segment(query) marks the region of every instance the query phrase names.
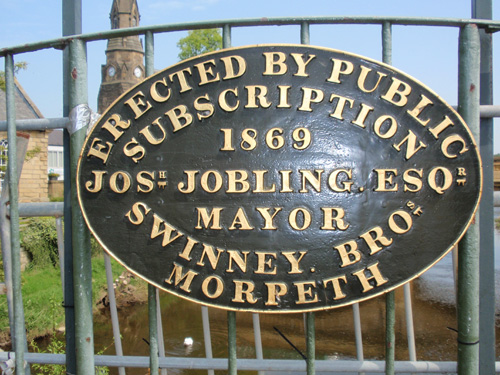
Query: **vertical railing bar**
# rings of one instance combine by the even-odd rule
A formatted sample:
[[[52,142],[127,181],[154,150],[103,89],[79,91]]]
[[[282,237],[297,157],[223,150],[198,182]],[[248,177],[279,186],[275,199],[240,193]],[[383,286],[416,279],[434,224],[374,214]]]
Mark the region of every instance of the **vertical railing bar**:
[[[150,368],[150,375],[158,375],[159,373],[158,341],[157,316],[156,303],[155,286],[148,284],[148,307],[149,329]]]
[[[123,356],[123,352],[121,338],[118,316],[116,301],[116,297],[114,289],[113,281],[112,269],[110,257],[107,253],[104,253],[105,266],[108,294],[109,303],[111,318],[112,328],[114,339],[115,350],[117,356]],[[125,367],[118,367],[118,371],[119,375],[125,375]]]
[[[236,311],[227,311],[228,337],[228,375],[237,375],[237,357],[236,334]]]
[[[386,294],[386,359],[385,357],[386,367],[385,371],[386,375],[390,375],[394,374],[395,346],[395,292],[391,291]],[[382,25],[382,54],[383,62],[387,64],[392,64],[392,26],[390,22],[384,22]]]
[[[307,375],[315,375],[315,312],[307,312],[306,315],[306,358],[307,356],[306,362],[307,366],[306,371]]]
[[[15,347],[15,321],[14,308],[13,285],[13,274],[11,243],[11,222],[9,212],[10,207],[9,184],[10,177],[7,171],[4,180],[4,188],[2,191],[0,199],[0,224],[2,255],[4,274],[4,278],[6,290],[7,304],[10,332],[12,340],[12,347]],[[17,168],[18,174],[17,179],[19,184],[20,177],[25,157],[29,143],[29,136],[17,134],[16,138]],[[26,352],[27,350],[27,342],[26,344]]]
[[[252,315],[254,334],[256,357],[259,360],[263,360],[263,355],[262,340],[261,336],[260,317],[258,313],[253,313]],[[258,375],[263,375],[266,373],[263,371],[258,371]]]
[[[208,307],[207,307],[203,305],[201,306],[202,318],[202,322],[204,337],[204,342],[206,358],[208,359],[212,359],[213,357],[211,337],[210,326],[209,318]],[[208,375],[214,375],[214,370],[212,369],[207,369]]]
[[[489,295],[495,296],[495,246],[494,213],[494,142],[493,118],[481,118],[480,123],[480,149],[483,171],[483,186],[479,217],[480,228],[479,293],[480,297],[479,316],[480,327],[479,332],[480,341],[479,356],[480,370],[481,374],[489,374],[495,372],[495,319],[495,298],[484,298]],[[480,105],[493,105],[493,77],[492,34],[482,28],[479,32],[480,40]],[[472,0],[472,18],[492,20],[493,16],[493,0]]]
[[[161,358],[165,358],[165,349],[163,331],[162,319],[161,310],[161,306],[159,293],[159,289],[157,287],[156,289],[156,293],[157,317],[158,340],[158,345],[159,357]],[[163,368],[160,371],[162,375],[167,375],[167,369]]]
[[[65,294],[65,290],[64,279],[65,269],[64,271],[65,266],[64,255],[64,239],[63,224],[62,217],[56,217],[56,225],[57,241],[58,249],[59,263],[61,275],[62,289],[63,297]]]
[[[231,26],[226,24],[226,25],[223,26],[222,35],[223,48],[230,48],[232,45]]]
[[[17,138],[15,120],[16,116],[15,109],[14,63],[13,55],[8,54],[5,58],[5,83],[6,87],[5,91],[6,97],[8,146],[8,163],[7,167],[9,175],[8,185],[10,201],[9,209],[10,221],[10,237],[12,282],[14,323],[14,335],[12,335],[16,356],[15,361],[16,369],[24,369],[24,357],[27,343],[21,285],[20,239],[19,234],[18,185]],[[29,374],[29,365],[26,370]]]
[[[70,165],[72,220],[72,239],[73,251],[75,326],[76,358],[77,374],[94,374],[94,348],[92,302],[92,276],[90,235],[78,203],[76,180],[77,166],[81,150],[86,136],[87,126],[83,126],[82,121],[75,121],[82,127],[74,126],[70,138]],[[86,42],[75,38],[69,45],[70,76],[69,85],[69,107],[78,114],[77,106],[88,104],[87,81],[87,69]]]
[[[309,23],[304,21],[304,22],[301,23],[300,33],[301,39],[301,44],[307,45],[310,44],[310,27]]]
[[[362,338],[361,319],[360,314],[359,303],[354,303],[352,309],[353,307],[353,314],[354,326],[355,336],[356,352],[357,360],[359,361],[363,361],[364,359],[363,347]],[[362,375],[365,373],[360,373],[360,375]]]
[[[458,332],[458,374],[463,375],[479,374],[479,239],[479,211],[459,244],[459,258],[458,265],[459,273],[457,310]],[[476,25],[467,25],[460,30],[459,39],[459,90],[458,111],[469,126],[475,139],[479,142],[480,131],[479,126],[480,116],[479,112],[480,60],[480,47],[479,32]]]
[[[407,283],[403,286],[404,290],[404,299],[406,323],[407,333],[407,339],[408,343],[409,357],[410,361],[417,361],[416,353],[415,338],[414,329],[413,312],[412,307],[411,294],[410,283]]]
[[[158,338],[158,315],[157,308],[158,308],[156,296],[156,287],[148,283],[148,307],[149,325],[150,347],[150,375],[158,375],[159,363]],[[145,36],[145,62],[146,78],[154,73],[154,36],[152,32],[148,31]]]

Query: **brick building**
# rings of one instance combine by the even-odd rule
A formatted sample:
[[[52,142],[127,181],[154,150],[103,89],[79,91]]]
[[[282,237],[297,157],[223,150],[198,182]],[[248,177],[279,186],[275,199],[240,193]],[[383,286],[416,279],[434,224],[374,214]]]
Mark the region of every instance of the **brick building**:
[[[19,198],[20,202],[41,202],[48,201],[47,153],[49,131],[29,131],[30,138],[27,155],[23,166],[19,188]],[[42,114],[23,89],[17,80],[15,82],[15,101],[16,119],[30,119],[43,118]],[[6,121],[5,92],[0,89],[0,121]],[[0,144],[2,146],[2,152],[6,152],[8,145],[6,132],[0,132]],[[0,164],[5,165],[6,161],[1,159]],[[2,181],[0,181],[0,190],[1,188]]]

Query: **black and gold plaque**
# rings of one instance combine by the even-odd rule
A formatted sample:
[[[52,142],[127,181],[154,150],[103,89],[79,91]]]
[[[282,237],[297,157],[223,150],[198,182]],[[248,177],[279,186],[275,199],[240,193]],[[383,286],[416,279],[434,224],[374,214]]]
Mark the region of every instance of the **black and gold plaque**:
[[[228,49],[186,60],[155,74],[123,95],[105,112],[87,137],[78,168],[78,194],[86,221],[99,242],[120,263],[155,286],[199,303],[229,309],[268,312],[310,311],[346,305],[384,293],[416,277],[442,258],[465,232],[475,214],[481,191],[481,164],[475,143],[465,123],[449,105],[420,83],[390,66],[348,53],[318,47],[291,45],[268,45]]]

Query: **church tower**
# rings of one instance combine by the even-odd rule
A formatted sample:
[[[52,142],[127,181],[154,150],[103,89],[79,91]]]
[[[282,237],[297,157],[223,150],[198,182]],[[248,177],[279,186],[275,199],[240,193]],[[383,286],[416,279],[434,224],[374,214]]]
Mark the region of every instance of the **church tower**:
[[[143,61],[144,53],[142,44],[138,36],[130,36],[128,37],[109,39],[106,51],[106,64],[101,67],[102,80],[98,98],[98,112],[102,113],[122,94],[130,88],[144,79],[145,75],[145,69]],[[139,25],[140,16],[136,0],[113,0],[110,16],[111,26],[112,29],[134,27]]]

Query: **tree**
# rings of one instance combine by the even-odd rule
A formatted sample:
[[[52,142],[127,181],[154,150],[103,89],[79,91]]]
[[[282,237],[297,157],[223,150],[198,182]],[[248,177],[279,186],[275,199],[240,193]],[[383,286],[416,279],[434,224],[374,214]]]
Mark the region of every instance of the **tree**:
[[[25,62],[19,62],[14,64],[14,74],[16,74],[21,70],[25,70],[27,67],[27,63]],[[4,92],[6,88],[5,73],[4,71],[0,71],[0,89]]]
[[[178,56],[181,61],[191,57],[204,53],[214,51],[222,48],[222,38],[220,29],[201,29],[199,30],[192,30],[188,32],[188,36],[181,38],[177,44],[177,47],[181,50]]]

